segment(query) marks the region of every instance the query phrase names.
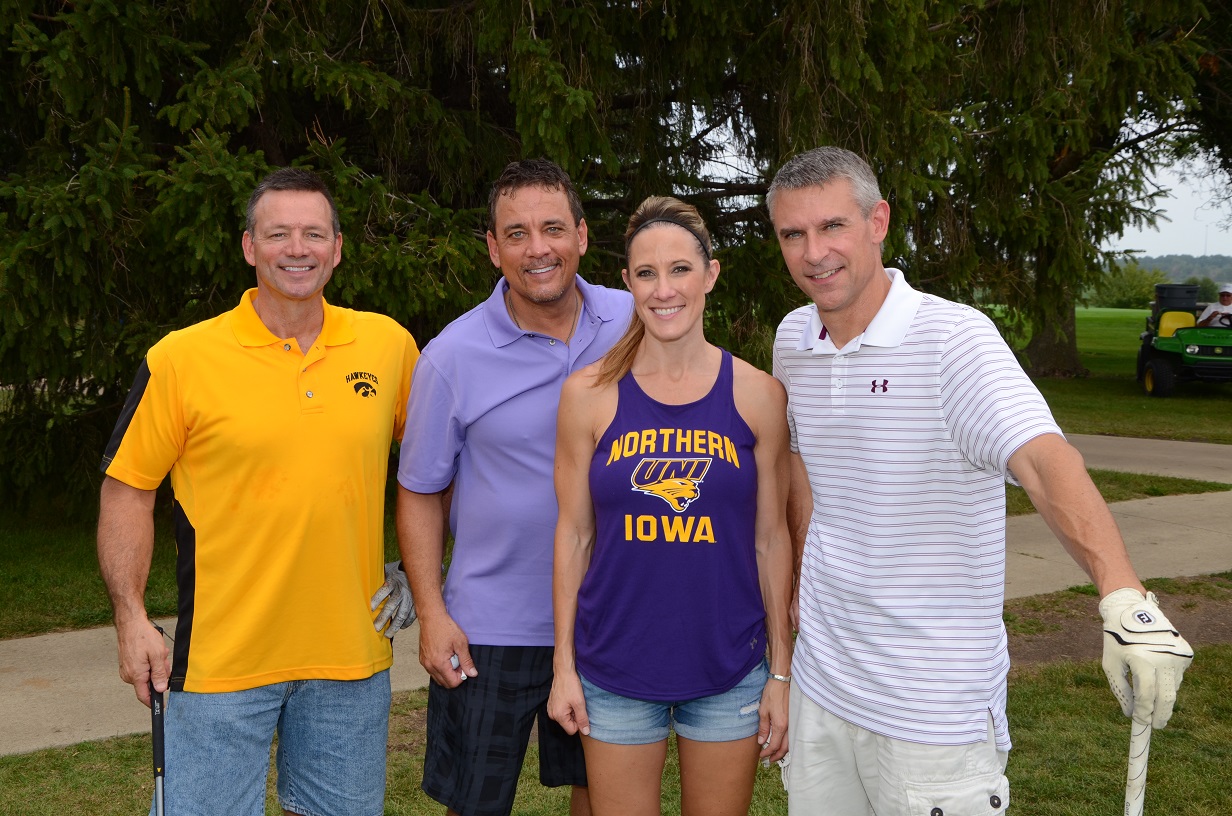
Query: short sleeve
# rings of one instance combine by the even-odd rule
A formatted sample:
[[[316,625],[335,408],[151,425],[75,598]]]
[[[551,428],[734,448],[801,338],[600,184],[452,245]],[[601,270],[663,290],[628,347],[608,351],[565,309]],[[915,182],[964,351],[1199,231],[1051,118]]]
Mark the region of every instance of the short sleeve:
[[[435,493],[447,488],[457,471],[457,460],[465,439],[465,428],[458,414],[459,408],[455,390],[427,355],[420,355],[414,370],[406,411],[405,427],[400,450],[398,480],[402,487],[418,493]]]
[[[788,397],[788,407],[787,416],[789,431],[789,448],[792,453],[799,452],[794,414],[790,405],[791,395],[790,378],[786,368],[782,363],[777,337],[772,350],[772,374],[783,385]]]
[[[405,422],[409,395],[413,380],[413,373],[420,355],[417,345],[413,337],[407,332],[405,336],[404,350],[399,388],[395,403],[394,425],[393,434],[395,438],[402,439],[405,433]]]
[[[103,458],[102,472],[136,489],[155,490],[183,452],[188,436],[175,366],[160,344],[148,352],[139,369]]]
[[[1046,433],[1061,434],[1044,399],[1023,370],[991,321],[971,308],[968,317],[957,323],[941,354],[940,370],[942,405],[947,425],[963,455],[976,467],[1001,474],[1007,480],[1014,481],[1007,465],[1010,458],[1026,441]]]

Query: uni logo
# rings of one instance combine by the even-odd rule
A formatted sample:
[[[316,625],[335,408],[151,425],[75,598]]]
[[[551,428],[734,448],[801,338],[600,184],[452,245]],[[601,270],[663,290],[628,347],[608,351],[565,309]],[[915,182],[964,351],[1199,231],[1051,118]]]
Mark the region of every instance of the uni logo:
[[[356,381],[353,385],[354,391],[362,397],[368,398],[376,395],[376,390],[374,386],[367,382],[363,381]]]
[[[635,490],[661,498],[670,505],[675,512],[681,513],[700,495],[698,485],[702,482],[711,462],[711,458],[643,458],[631,474],[631,482]]]

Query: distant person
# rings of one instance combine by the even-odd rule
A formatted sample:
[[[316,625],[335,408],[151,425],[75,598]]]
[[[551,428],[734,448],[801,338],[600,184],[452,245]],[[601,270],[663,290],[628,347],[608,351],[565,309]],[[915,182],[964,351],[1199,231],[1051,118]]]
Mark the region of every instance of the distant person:
[[[166,802],[175,814],[264,814],[271,741],[277,732],[277,799],[286,814],[383,814],[392,655],[390,641],[375,629],[368,599],[383,585],[384,491],[392,440],[401,435],[411,373],[419,352],[410,334],[389,317],[329,305],[322,292],[342,258],[343,241],[333,197],[321,179],[306,170],[287,168],[268,174],[249,197],[242,253],[256,273],[256,284],[232,311],[166,336],[148,351],[105,453],[97,554],[114,609],[121,676],[149,706],[148,684],[170,693],[166,708]],[[169,471],[174,500],[179,608],[173,659],[145,613],[144,595],[153,547],[155,490]],[[381,614],[410,600],[403,581],[393,580]]]
[[[695,208],[670,197],[650,197],[633,213],[627,228],[625,283],[633,296],[636,314],[623,338],[603,360],[572,376],[564,386],[558,422],[555,482],[561,512],[557,526],[554,595],[556,627],[555,672],[548,712],[570,733],[582,733],[593,809],[596,816],[657,816],[661,811],[661,784],[670,730],[677,732],[682,812],[726,816],[748,814],[758,759],[777,760],[785,754],[791,659],[790,603],[792,556],[786,516],[788,473],[786,398],[775,379],[705,340],[703,324],[705,301],[720,273],[705,225]]]
[[[802,546],[790,720],[789,811],[797,815],[824,813],[836,816],[1002,813],[1008,805],[1007,639],[1002,619],[1005,573],[1005,480],[1021,484],[1048,525],[1098,588],[1105,635],[1104,668],[1125,715],[1158,728],[1166,725],[1192,651],[1138,580],[1113,519],[1074,448],[1065,441],[1044,401],[990,321],[975,309],[915,291],[900,270],[883,268],[880,249],[890,224],[890,209],[867,162],[847,150],[826,146],[796,156],[779,169],[766,199],[788,272],[812,302],[785,316],[774,343],[774,372],[787,388],[795,496],[812,496],[812,512]]]
[[[582,744],[546,716],[546,704],[553,679],[552,553],[557,507],[552,478],[560,390],[570,373],[601,358],[627,327],[631,306],[629,294],[587,283],[576,273],[589,242],[581,202],[567,174],[550,160],[534,159],[510,163],[490,190],[487,241],[490,259],[501,275],[489,299],[449,324],[428,346],[415,372],[398,475],[398,535],[420,618],[420,661],[430,675],[423,791],[457,815],[510,814],[532,725],[538,720],[540,781],[547,786],[572,785],[572,814],[589,814]],[[441,581],[445,519],[441,497],[452,486],[448,524],[455,542],[443,591]]]
[[[1218,302],[1209,304],[1200,315],[1196,325],[1200,327],[1209,327],[1232,328],[1232,283],[1226,283],[1220,286],[1218,294]]]

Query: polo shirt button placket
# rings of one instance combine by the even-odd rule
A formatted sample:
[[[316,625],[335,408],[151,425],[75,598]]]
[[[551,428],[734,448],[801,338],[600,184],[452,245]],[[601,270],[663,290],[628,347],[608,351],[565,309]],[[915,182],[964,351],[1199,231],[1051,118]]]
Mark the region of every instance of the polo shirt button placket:
[[[836,413],[843,413],[843,409],[846,403],[844,391],[844,381],[848,367],[846,357],[842,355],[837,355],[832,365],[831,394],[831,404]]]

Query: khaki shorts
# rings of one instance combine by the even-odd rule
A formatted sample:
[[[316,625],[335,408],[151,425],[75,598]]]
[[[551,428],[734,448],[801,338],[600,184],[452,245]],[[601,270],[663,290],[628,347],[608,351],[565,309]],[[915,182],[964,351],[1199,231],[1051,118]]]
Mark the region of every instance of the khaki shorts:
[[[925,745],[878,735],[840,719],[808,699],[793,684],[790,702],[790,762],[785,774],[789,800],[789,814],[800,816],[822,813],[832,816],[1000,816],[1009,806],[1009,785],[1004,773],[1009,753],[996,749],[991,714],[988,719],[988,736],[984,742],[954,746]]]

